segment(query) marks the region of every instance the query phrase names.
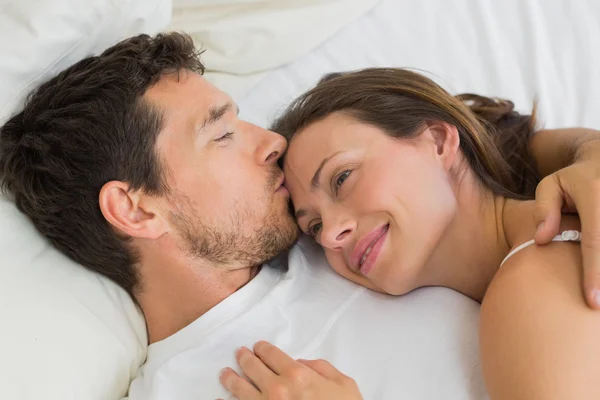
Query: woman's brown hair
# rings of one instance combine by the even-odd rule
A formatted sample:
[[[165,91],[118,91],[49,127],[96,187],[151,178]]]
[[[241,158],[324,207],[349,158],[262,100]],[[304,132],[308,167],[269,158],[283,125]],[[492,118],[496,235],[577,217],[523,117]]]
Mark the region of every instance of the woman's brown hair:
[[[397,138],[413,138],[420,134],[428,121],[440,121],[456,126],[460,137],[461,149],[471,168],[482,183],[496,194],[513,198],[532,198],[539,180],[534,162],[528,152],[528,143],[535,130],[535,115],[522,115],[514,111],[514,104],[508,100],[494,99],[472,94],[451,95],[430,79],[420,74],[405,69],[385,68],[370,68],[352,72],[330,74],[323,78],[314,88],[297,98],[274,124],[271,129],[281,134],[290,141],[298,131],[334,112],[343,111],[360,121],[378,127],[391,136]]]

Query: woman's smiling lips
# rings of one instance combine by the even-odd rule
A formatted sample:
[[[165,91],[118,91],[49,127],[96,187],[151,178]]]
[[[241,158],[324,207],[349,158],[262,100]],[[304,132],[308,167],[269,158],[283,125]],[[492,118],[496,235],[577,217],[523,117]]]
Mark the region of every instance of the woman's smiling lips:
[[[365,275],[372,269],[377,259],[379,253],[387,235],[389,225],[385,224],[378,227],[361,239],[356,245],[350,257],[350,264],[351,268],[358,270]]]

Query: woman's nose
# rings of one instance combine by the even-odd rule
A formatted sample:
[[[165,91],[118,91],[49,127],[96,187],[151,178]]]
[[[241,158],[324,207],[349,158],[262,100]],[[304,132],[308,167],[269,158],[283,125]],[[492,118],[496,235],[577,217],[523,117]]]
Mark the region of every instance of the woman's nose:
[[[321,245],[330,249],[341,249],[351,237],[352,233],[355,229],[355,223],[351,218],[347,217],[332,221],[323,221],[323,231],[321,237]]]

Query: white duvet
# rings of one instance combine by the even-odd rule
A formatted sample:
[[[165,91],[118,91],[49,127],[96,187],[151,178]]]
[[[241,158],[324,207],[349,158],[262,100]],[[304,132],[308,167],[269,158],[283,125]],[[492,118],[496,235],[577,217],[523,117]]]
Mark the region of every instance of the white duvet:
[[[539,100],[540,122],[549,127],[584,126],[599,129],[600,122],[600,0],[430,0],[424,1],[402,0],[382,0],[371,11],[346,27],[323,44],[289,64],[271,72],[246,95],[238,97],[243,116],[259,124],[265,125],[296,96],[314,84],[323,74],[333,71],[378,66],[412,67],[429,72],[439,83],[454,93],[467,91],[512,99],[520,110],[530,110],[534,98]]]
[[[170,29],[190,33],[198,46],[206,50],[203,57],[208,68],[205,76],[219,87],[234,96],[240,96],[244,94],[270,70],[285,65],[319,45],[342,28],[372,8],[380,0],[182,0],[175,0]]]

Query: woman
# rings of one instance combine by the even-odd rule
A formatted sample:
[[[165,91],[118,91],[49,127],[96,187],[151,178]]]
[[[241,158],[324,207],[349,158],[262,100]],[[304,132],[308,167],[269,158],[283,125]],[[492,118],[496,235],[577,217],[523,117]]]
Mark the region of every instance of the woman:
[[[416,73],[400,69],[371,69],[331,76],[294,102],[273,128],[288,138],[289,146],[283,166],[299,227],[323,246],[329,263],[338,273],[365,287],[399,296],[422,286],[448,286],[482,303],[480,333],[482,368],[491,399],[600,399],[600,385],[595,383],[600,373],[600,318],[587,306],[580,286],[582,263],[579,245],[581,226],[577,216],[563,216],[559,234],[549,246],[533,246],[537,228],[533,198],[538,179],[525,150],[534,129],[534,118],[513,113],[512,104],[472,95],[452,97],[432,81]],[[256,369],[259,359],[241,366],[251,379],[269,387],[246,387],[246,392],[234,393],[241,400],[263,398],[274,387],[287,392],[288,398],[339,399],[361,398],[355,384],[326,362],[296,362],[263,342],[254,350],[268,368]]]

